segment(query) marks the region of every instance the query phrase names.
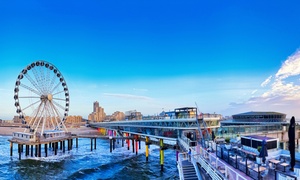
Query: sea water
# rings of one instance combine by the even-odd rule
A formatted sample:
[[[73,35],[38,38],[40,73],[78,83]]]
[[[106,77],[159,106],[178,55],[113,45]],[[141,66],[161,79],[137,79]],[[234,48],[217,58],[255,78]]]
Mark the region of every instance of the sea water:
[[[37,179],[41,180],[45,179],[49,180],[60,179],[112,179],[116,180],[120,179],[124,180],[171,179],[179,179],[178,172],[176,165],[176,152],[172,149],[165,150],[164,153],[165,157],[164,162],[164,170],[161,171],[159,152],[159,147],[154,145],[150,145],[150,152],[148,162],[146,162],[145,151],[145,146],[142,141],[138,154],[132,152],[132,146],[129,151],[125,142],[125,147],[121,147],[121,141],[118,145],[116,142],[116,148],[111,154],[109,147],[109,140],[101,139],[97,139],[97,148],[91,151],[90,139],[86,139],[84,138],[78,139],[78,148],[75,148],[75,143],[73,143],[73,149],[64,153],[60,152],[55,156],[52,150],[48,148],[48,157],[34,158],[36,157],[25,157],[23,152],[22,160],[19,160],[17,144],[14,144],[12,158],[10,155],[10,142],[7,140],[12,137],[6,136],[0,136],[0,179]],[[42,156],[45,156],[44,151],[44,146],[42,146]]]

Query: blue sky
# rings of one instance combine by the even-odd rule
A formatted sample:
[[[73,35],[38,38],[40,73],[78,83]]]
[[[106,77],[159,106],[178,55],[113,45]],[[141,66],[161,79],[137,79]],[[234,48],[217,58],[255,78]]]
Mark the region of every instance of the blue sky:
[[[202,113],[219,113],[225,116],[248,111],[277,111],[286,113],[288,117],[300,115],[298,108],[300,104],[300,88],[299,84],[300,62],[299,48],[300,44],[300,20],[298,11],[300,3],[296,1],[285,2],[281,1],[264,2],[258,1],[155,1],[100,1],[96,0],[80,1],[12,1],[0,1],[0,115],[0,119],[11,119],[15,114],[13,91],[16,79],[21,70],[30,63],[40,59],[51,62],[63,73],[70,91],[70,115],[81,115],[86,118],[92,110],[92,103],[97,100],[109,115],[116,111],[138,110],[146,115],[185,106],[195,106],[196,101]]]

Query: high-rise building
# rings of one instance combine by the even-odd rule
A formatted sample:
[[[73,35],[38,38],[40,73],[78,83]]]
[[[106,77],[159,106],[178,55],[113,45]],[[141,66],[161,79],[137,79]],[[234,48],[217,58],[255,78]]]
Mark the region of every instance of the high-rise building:
[[[99,106],[99,102],[95,101],[97,102],[94,102],[93,111],[90,115],[89,113],[88,120],[95,122],[101,122],[105,119],[106,115],[104,111],[104,108],[103,108]]]
[[[99,102],[97,101],[96,100],[93,104],[93,112],[97,112],[96,111],[99,106]]]

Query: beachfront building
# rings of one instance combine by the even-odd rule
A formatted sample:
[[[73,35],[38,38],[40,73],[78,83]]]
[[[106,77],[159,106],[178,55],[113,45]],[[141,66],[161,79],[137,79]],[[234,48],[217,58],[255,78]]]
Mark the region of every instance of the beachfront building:
[[[287,149],[288,135],[288,130],[289,122],[286,121],[286,114],[281,113],[277,112],[248,112],[244,113],[238,114],[233,115],[231,120],[227,120],[221,121],[221,126],[218,130],[218,135],[222,137],[229,137],[233,138],[238,136],[240,137],[244,135],[259,135],[271,137],[279,139],[280,143],[280,148]],[[299,128],[296,132],[296,139],[300,138],[300,131]]]
[[[90,115],[89,113],[88,120],[89,120],[93,122],[103,122],[105,120],[106,116],[105,112],[104,111],[104,107],[103,109],[100,105],[99,107],[99,103],[97,100],[95,103],[94,101],[93,107],[93,111]]]
[[[83,121],[82,116],[68,116],[65,123],[67,127],[79,127],[84,124],[86,123],[84,122]]]
[[[223,119],[223,116],[220,114],[212,113],[214,114],[206,113],[202,113],[202,116],[204,120],[206,123],[207,127],[214,128],[218,128],[220,127],[220,123]]]
[[[141,113],[142,112],[139,112],[135,110],[130,110],[132,111],[126,111],[125,114],[125,119],[128,120],[142,120],[142,116],[143,117]]]
[[[197,114],[197,108],[195,107],[184,107],[182,108],[177,108],[174,110],[175,114],[175,118],[177,119],[188,118],[196,118]]]
[[[125,118],[125,114],[123,112],[117,111],[113,113],[109,118],[110,121],[118,121],[126,119]]]
[[[221,128],[219,128],[219,133],[223,135],[227,135],[244,134],[265,134],[271,131],[282,131],[284,127],[288,124],[285,120],[286,118],[286,114],[275,112],[247,112],[245,113],[238,114],[232,115],[232,120],[227,120],[221,121]]]

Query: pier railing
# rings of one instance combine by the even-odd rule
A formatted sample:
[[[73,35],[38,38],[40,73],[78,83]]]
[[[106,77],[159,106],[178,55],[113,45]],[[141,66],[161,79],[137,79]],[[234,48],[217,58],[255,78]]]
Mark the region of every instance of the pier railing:
[[[183,180],[184,179],[183,174],[182,164],[183,158],[183,153],[181,153],[178,155],[178,159],[177,168],[179,172],[180,180]]]
[[[202,167],[210,174],[213,179],[215,178],[219,179],[215,176],[213,175],[216,174],[211,171],[218,172],[219,177],[222,177],[222,179],[242,180],[244,180],[248,179],[244,177],[240,174],[232,167],[226,163],[221,159],[215,155],[215,153],[208,152],[208,151],[201,147],[199,147],[199,153],[195,155],[195,157],[198,163],[200,163],[201,167]]]
[[[231,166],[224,161],[216,155],[218,153],[213,153],[210,151],[208,151],[199,144],[198,146],[194,147],[189,147],[190,140],[184,136],[181,136],[181,138],[178,138],[179,143],[181,147],[184,147],[188,152],[188,149],[191,149],[191,161],[193,164],[195,168],[198,168],[197,164],[201,166],[212,179],[217,179],[243,180],[247,180],[247,178],[242,176],[246,176],[239,173]],[[186,153],[182,153],[181,157],[186,157],[187,159],[189,155]],[[210,146],[214,147],[218,147],[213,144]],[[180,159],[179,162],[181,163]]]

